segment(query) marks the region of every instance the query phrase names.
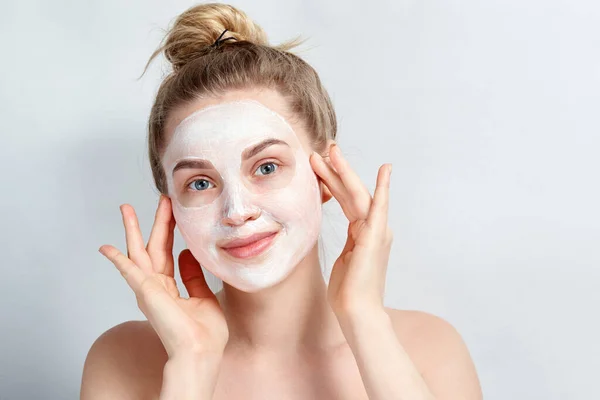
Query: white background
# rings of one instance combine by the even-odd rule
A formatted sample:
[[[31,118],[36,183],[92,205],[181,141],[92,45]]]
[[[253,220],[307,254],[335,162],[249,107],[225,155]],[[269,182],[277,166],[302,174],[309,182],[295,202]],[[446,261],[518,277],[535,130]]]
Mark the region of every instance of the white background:
[[[300,34],[309,38],[301,55],[316,68],[331,95],[339,117],[339,142],[349,161],[372,190],[379,165],[393,162],[390,221],[396,236],[389,266],[386,306],[427,311],[450,321],[464,337],[477,367],[486,399],[600,399],[597,376],[600,371],[599,321],[600,249],[599,129],[600,83],[600,7],[597,2],[558,0],[369,1],[232,1],[264,27],[273,44]],[[0,399],[78,399],[83,362],[90,346],[101,333],[124,320],[143,319],[132,292],[114,266],[96,251],[105,242],[126,249],[118,205],[132,203],[139,215],[147,239],[157,200],[146,153],[146,124],[155,91],[166,65],[161,57],[141,80],[136,80],[171,20],[194,3],[187,1],[63,1],[3,1],[0,6],[0,120],[3,144],[0,148],[2,275],[0,281]],[[323,231],[327,270],[343,246],[346,224],[338,205],[327,204]],[[184,247],[178,237],[176,253]]]

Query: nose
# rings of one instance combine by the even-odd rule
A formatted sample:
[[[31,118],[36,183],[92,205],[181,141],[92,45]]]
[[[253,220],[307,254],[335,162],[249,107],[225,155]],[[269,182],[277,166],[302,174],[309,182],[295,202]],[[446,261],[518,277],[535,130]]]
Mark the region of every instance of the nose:
[[[257,219],[260,215],[260,209],[252,204],[251,203],[248,195],[239,185],[229,190],[225,200],[222,222],[223,225],[232,226],[236,226],[243,225],[246,221]]]

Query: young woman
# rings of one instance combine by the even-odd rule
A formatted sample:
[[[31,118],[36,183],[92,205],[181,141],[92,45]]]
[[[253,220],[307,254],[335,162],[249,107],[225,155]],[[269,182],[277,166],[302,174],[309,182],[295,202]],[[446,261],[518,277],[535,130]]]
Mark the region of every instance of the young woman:
[[[446,321],[425,312],[393,310],[383,306],[383,292],[392,236],[387,217],[391,164],[380,166],[373,197],[335,146],[336,118],[332,104],[314,69],[290,51],[297,41],[270,47],[263,30],[241,11],[226,4],[204,4],[190,8],[177,18],[163,45],[153,54],[148,63],[163,49],[174,70],[160,86],[149,120],[149,152],[153,176],[161,195],[149,241],[144,243],[133,207],[121,205],[128,255],[107,244],[99,249],[115,265],[135,293],[138,305],[149,321],[130,321],[113,327],[98,338],[90,350],[83,368],[81,399],[364,399],[379,400],[482,399],[481,391],[474,366],[460,334]],[[328,285],[324,281],[318,255],[321,206],[335,196],[349,222],[347,244],[335,262]],[[188,247],[178,256],[178,268],[190,298],[181,298],[174,279],[173,237],[176,224]],[[223,280],[223,290],[214,295],[207,285],[200,264]]]

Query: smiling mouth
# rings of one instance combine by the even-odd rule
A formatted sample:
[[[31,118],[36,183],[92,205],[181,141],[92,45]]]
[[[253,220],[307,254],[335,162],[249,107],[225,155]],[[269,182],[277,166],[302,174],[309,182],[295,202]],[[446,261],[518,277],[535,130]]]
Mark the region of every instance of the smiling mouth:
[[[233,257],[241,259],[246,259],[258,256],[268,249],[277,237],[280,231],[252,235],[246,239],[237,240],[230,242],[225,245],[220,247],[223,250]]]

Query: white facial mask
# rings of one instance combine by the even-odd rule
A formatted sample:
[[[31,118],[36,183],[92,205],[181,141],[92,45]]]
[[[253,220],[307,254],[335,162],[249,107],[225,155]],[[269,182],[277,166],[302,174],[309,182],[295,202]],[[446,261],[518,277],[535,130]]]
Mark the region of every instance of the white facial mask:
[[[162,159],[167,177],[168,192],[172,200],[174,215],[179,229],[189,249],[202,266],[232,286],[247,292],[253,292],[276,284],[286,278],[315,245],[320,231],[322,213],[320,192],[317,178],[309,163],[309,157],[292,128],[283,117],[255,100],[242,100],[207,107],[191,114],[178,125]],[[222,241],[248,237],[252,234],[279,230],[278,234],[267,250],[255,257],[246,259],[234,257],[216,245]],[[243,153],[266,139],[280,139],[289,145],[274,144],[246,160],[242,160]],[[209,169],[197,169],[181,168],[174,172],[175,165],[183,161],[205,160],[210,162]]]

